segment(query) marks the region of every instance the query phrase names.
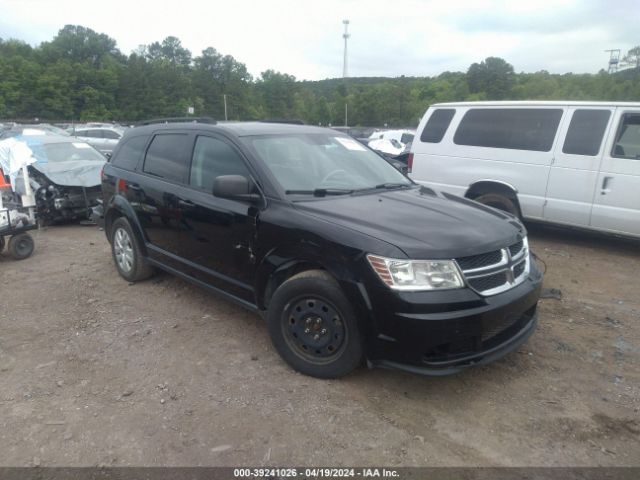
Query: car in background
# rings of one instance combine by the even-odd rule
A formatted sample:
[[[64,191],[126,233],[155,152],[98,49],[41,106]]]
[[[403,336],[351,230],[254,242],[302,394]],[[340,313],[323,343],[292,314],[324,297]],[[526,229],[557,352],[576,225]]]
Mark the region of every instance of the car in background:
[[[88,143],[104,154],[111,154],[121,138],[124,132],[124,129],[111,126],[92,126],[90,127],[75,127],[72,131],[72,135]]]
[[[45,223],[54,223],[62,221],[83,220],[90,218],[92,208],[96,206],[100,197],[101,172],[107,158],[90,145],[70,136],[42,135],[17,137],[30,148],[36,161],[28,167],[32,186],[36,199],[36,210],[38,218]],[[16,191],[17,195],[24,192]],[[16,182],[17,186],[22,182]]]
[[[404,145],[412,142],[415,136],[416,132],[415,130],[403,129],[397,129],[393,130],[381,130],[373,132],[369,137],[369,141],[384,139],[385,140],[394,140]]]
[[[0,131],[0,140],[25,135],[30,136],[47,135],[70,136],[67,132],[62,129],[49,124],[15,124]]]

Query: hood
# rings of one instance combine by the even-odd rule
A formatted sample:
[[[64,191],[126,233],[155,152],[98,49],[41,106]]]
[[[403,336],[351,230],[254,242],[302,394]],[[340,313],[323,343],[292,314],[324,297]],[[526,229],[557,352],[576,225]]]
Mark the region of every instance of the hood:
[[[488,252],[513,244],[526,234],[524,227],[512,216],[469,200],[449,194],[438,194],[427,188],[423,187],[406,190],[394,190],[371,194],[358,194],[324,198],[323,200],[295,202],[296,208],[305,213],[378,239],[393,245],[404,251],[409,258],[420,259],[437,259],[454,258]]]
[[[52,182],[61,186],[90,187],[101,185],[101,172],[103,167],[106,162],[89,160],[79,160],[77,161],[49,162],[37,162],[30,165],[44,175]]]

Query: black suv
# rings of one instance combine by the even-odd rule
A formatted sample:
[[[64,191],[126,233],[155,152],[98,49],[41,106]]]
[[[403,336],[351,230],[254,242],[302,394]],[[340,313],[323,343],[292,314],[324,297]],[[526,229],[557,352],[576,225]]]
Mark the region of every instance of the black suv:
[[[534,330],[537,322],[536,308],[542,277],[529,251],[525,228],[515,217],[460,197],[438,193],[412,182],[372,151],[339,131],[308,126],[264,123],[230,123],[226,124],[179,123],[150,125],[131,129],[124,136],[103,172],[104,228],[120,275],[131,282],[148,278],[156,267],[190,280],[264,316],[274,346],[286,362],[300,372],[322,378],[345,375],[366,360],[369,365],[393,367],[424,374],[442,375],[499,358],[522,344]]]

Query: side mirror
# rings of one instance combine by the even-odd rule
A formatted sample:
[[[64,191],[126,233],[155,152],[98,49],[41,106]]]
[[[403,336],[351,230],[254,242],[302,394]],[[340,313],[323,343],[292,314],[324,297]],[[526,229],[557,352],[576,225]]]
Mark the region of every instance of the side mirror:
[[[247,177],[239,175],[223,175],[215,178],[213,185],[213,195],[217,197],[237,200],[254,201],[261,198],[259,194],[252,192],[252,184]]]

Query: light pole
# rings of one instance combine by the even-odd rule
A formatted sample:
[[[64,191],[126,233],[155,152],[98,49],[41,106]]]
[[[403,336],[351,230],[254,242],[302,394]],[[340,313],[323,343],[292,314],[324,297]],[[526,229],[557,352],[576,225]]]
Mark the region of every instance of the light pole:
[[[348,75],[348,67],[347,46],[347,42],[350,35],[348,32],[349,19],[343,20],[344,28],[343,39],[344,37],[344,45],[343,68],[343,78],[346,78]]]

